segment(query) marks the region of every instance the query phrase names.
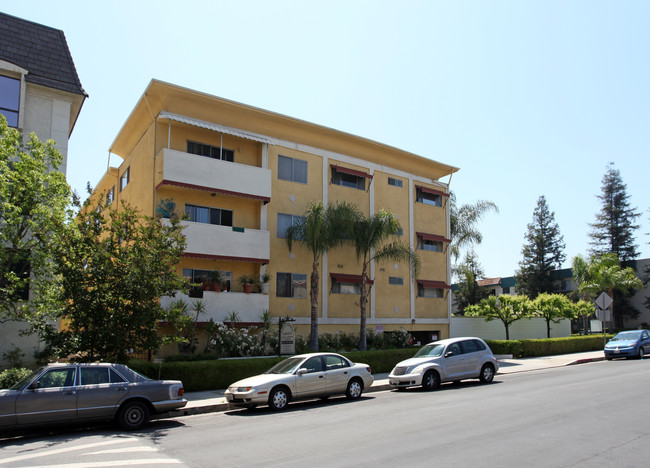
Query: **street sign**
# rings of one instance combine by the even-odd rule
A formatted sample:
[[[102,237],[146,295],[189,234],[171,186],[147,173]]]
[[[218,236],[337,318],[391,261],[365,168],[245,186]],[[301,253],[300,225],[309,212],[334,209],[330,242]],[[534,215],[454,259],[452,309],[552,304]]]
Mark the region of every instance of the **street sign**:
[[[607,294],[604,291],[596,300],[595,302],[597,306],[601,309],[608,309],[613,302],[613,299]]]
[[[602,309],[599,307],[597,307],[595,313],[597,318],[602,322],[608,322],[612,320],[612,316],[611,318],[612,313],[610,309]]]

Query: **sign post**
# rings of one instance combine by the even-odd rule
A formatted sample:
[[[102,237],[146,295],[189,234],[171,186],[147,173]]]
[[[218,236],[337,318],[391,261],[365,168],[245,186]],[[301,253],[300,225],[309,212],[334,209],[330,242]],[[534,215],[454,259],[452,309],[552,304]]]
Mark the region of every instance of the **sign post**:
[[[603,323],[603,336],[604,342],[606,345],[606,327],[605,323],[612,320],[612,312],[609,308],[613,302],[613,299],[607,294],[604,292],[595,300],[596,308],[596,315],[599,320]]]

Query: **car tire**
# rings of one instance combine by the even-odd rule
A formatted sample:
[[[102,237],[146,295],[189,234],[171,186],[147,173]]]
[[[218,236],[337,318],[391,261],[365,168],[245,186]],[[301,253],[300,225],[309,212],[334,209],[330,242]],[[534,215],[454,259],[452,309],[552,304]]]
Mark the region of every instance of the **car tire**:
[[[430,370],[425,373],[422,380],[422,388],[426,391],[431,391],[437,389],[440,385],[440,376],[437,371]]]
[[[288,390],[284,387],[278,387],[273,390],[270,395],[268,403],[271,409],[275,411],[280,411],[286,409],[290,400],[290,394]]]
[[[361,380],[354,378],[349,381],[346,390],[346,397],[351,400],[359,399],[361,397],[363,390],[363,384]]]
[[[642,347],[639,348],[638,358],[642,360],[643,360],[645,355],[644,351]]]
[[[145,426],[149,419],[149,409],[146,403],[139,401],[128,401],[120,409],[118,415],[118,422],[122,429],[131,431],[139,429]]]
[[[480,375],[479,378],[482,383],[490,383],[493,381],[495,373],[494,366],[490,364],[484,364],[481,369]]]

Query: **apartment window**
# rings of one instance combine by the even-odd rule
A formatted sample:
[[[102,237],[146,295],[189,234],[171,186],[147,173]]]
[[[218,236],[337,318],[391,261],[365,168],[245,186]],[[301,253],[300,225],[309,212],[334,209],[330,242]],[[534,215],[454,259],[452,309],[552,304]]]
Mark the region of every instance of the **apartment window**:
[[[404,283],[404,281],[402,277],[389,277],[389,284],[392,285],[403,285]]]
[[[125,171],[120,178],[120,191],[124,190],[124,188],[128,185],[130,178],[130,167],[125,170]]]
[[[360,295],[360,283],[352,282],[347,282],[343,280],[334,280],[332,285],[331,292],[335,294],[349,294]]]
[[[308,165],[307,161],[279,155],[278,158],[278,178],[284,180],[306,184],[307,182]]]
[[[288,214],[278,213],[277,218],[277,238],[286,238],[287,229],[291,226],[297,225],[303,220],[303,216],[292,215]]]
[[[187,140],[187,152],[192,154],[233,162],[234,160],[234,150],[223,148],[219,146],[215,146]]]
[[[398,179],[389,177],[388,180],[388,185],[394,186],[397,187],[403,187],[403,183],[401,179]]]
[[[276,273],[276,296],[278,297],[307,298],[307,274],[285,273]]]
[[[226,226],[233,226],[233,211],[229,210],[185,204],[185,213],[187,214],[190,221],[194,222]]]
[[[502,294],[510,294],[510,287],[503,287],[502,290]]]
[[[432,240],[424,238],[418,235],[417,238],[417,248],[421,250],[431,251],[438,252],[443,252],[443,243],[440,241]]]
[[[192,269],[184,268],[183,271],[183,277],[193,284],[197,285],[203,285],[210,282],[213,276],[213,271],[211,270]],[[232,273],[229,271],[225,271],[219,270],[222,280],[222,285],[226,290],[230,290],[231,283],[232,279]],[[198,287],[202,289],[202,286]]]
[[[416,188],[416,201],[428,205],[442,207],[442,197],[440,194],[432,193],[420,187]]]
[[[429,298],[444,298],[444,290],[441,288],[429,287],[422,284],[418,284],[418,297]]]
[[[115,198],[115,186],[112,186],[110,190],[107,193],[106,197],[106,201],[108,205],[112,204]]]
[[[0,114],[4,115],[9,126],[16,128],[18,128],[20,96],[20,80],[4,76],[0,76]]]
[[[366,178],[361,176],[345,172],[338,171],[336,167],[332,167],[331,172],[332,177],[331,180],[332,184],[337,185],[353,188],[361,190],[365,190],[365,182]]]

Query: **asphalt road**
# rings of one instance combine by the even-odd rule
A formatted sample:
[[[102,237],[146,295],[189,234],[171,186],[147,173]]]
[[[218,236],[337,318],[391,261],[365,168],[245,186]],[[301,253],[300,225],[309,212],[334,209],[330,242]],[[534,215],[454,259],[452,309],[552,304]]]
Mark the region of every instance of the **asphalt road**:
[[[232,467],[241,466],[453,466],[494,467],[513,466],[542,467],[646,467],[650,456],[650,413],[647,409],[647,397],[650,386],[650,360],[602,362],[509,375],[499,375],[490,386],[468,381],[457,385],[446,385],[434,392],[413,391],[372,393],[353,403],[341,398],[292,404],[286,412],[274,413],[265,408],[181,417],[171,420],[154,421],[144,432],[124,434],[109,426],[24,434],[18,438],[0,440],[0,467],[37,466],[95,467],[132,465],[149,466]]]

